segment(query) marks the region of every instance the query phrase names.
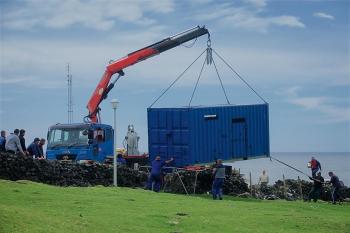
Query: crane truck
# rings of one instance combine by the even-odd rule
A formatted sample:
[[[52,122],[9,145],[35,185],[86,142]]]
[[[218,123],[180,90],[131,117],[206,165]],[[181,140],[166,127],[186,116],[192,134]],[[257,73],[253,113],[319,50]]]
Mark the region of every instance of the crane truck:
[[[124,69],[139,62],[178,46],[184,43],[206,34],[209,36],[209,33],[205,26],[198,26],[164,39],[158,42],[133,52],[122,58],[107,65],[106,69],[101,79],[89,100],[87,106],[88,114],[84,119],[84,123],[64,124],[56,124],[49,127],[47,135],[48,144],[46,153],[47,159],[58,160],[91,161],[104,162],[109,157],[113,156],[113,146],[114,131],[112,126],[101,123],[99,104],[108,97],[108,93],[112,90],[115,84],[124,74]],[[118,74],[116,78],[111,82],[113,74]]]

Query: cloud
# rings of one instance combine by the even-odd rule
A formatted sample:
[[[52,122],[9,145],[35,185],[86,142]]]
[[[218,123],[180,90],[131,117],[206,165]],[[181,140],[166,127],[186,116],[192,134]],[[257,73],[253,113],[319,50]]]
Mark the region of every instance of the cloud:
[[[298,18],[294,16],[280,16],[278,17],[272,17],[267,21],[270,21],[270,23],[282,26],[287,26],[292,27],[303,28],[306,26],[301,22],[300,22],[299,18]]]
[[[11,85],[27,87],[32,88],[34,87],[40,89],[49,89],[66,88],[66,84],[64,81],[48,79],[41,75],[39,75],[35,77],[33,76],[25,76],[17,77],[13,76],[3,77],[0,81],[0,85]]]
[[[44,38],[30,39],[26,38],[8,39],[4,39],[1,43],[0,65],[1,73],[0,83],[2,87],[12,85],[36,88],[66,88],[66,63],[71,63],[73,78],[75,84],[79,83],[80,86],[93,86],[97,83],[110,59],[116,60],[131,52],[160,40],[169,34],[165,32],[166,28],[161,26],[151,26],[144,30],[126,30],[110,34],[97,43],[95,41],[87,39],[52,39],[48,40]]]
[[[262,16],[260,12],[263,12],[266,5],[266,1],[249,1],[250,3],[253,2],[253,7],[240,6],[240,7],[227,3],[221,4],[216,6],[207,13],[207,10],[203,11],[195,17],[198,21],[215,21],[222,25],[226,27],[230,27],[238,29],[243,29],[253,31],[257,31],[263,33],[267,33],[270,27],[275,26],[284,26],[294,28],[306,28],[305,24],[301,22],[299,18],[295,16],[286,15],[274,16]]]
[[[71,62],[74,83],[83,86],[94,87],[98,81],[110,59],[116,60],[133,51],[153,43],[175,32],[162,27],[148,27],[147,30],[134,30],[122,31],[112,34],[98,42],[87,39],[35,39],[14,39],[2,41],[1,66],[2,73],[1,84],[3,86],[14,84],[21,86],[40,88],[41,86],[52,87],[56,85],[61,88],[66,86],[66,73],[65,66],[67,62]],[[295,85],[312,85],[316,83],[326,86],[335,84],[350,85],[348,69],[348,61],[344,55],[335,51],[330,52],[318,51],[313,52],[274,48],[244,48],[230,45],[220,47],[216,47],[216,51],[228,61],[250,83],[259,86],[270,83],[287,85],[291,83]],[[179,74],[198,56],[202,49],[199,45],[206,39],[204,37],[199,39],[193,48],[188,49],[181,46],[175,49],[163,53],[129,68],[125,69],[127,81],[131,83],[135,80],[148,86],[163,86],[171,82]],[[232,72],[214,55],[216,62],[224,83],[230,85],[242,84],[232,77]],[[201,58],[188,72],[184,78],[183,84],[188,86],[193,85],[192,77],[197,78],[202,60]],[[213,67],[206,67],[200,84],[217,84],[216,76]]]
[[[23,82],[30,81],[30,79],[22,77],[18,78],[13,78],[9,79],[9,78],[2,77],[0,80],[0,84],[4,85],[5,84],[18,84]]]
[[[325,19],[334,20],[335,18],[335,17],[329,14],[328,14],[321,12],[317,12],[312,15],[315,17],[323,18]]]
[[[292,86],[294,87],[290,87],[285,90],[283,90],[283,92],[278,93],[281,94],[286,94],[291,97],[293,97],[297,96],[297,92],[303,88],[299,86]]]
[[[324,97],[292,97],[294,98],[290,98],[288,102],[293,103],[293,104],[301,106],[308,109],[315,109],[322,105],[327,99]]]
[[[323,114],[322,123],[327,123],[350,122],[350,108],[347,106],[340,106],[339,103],[343,101],[335,98],[323,96],[312,96],[314,97],[306,96],[300,96],[298,91],[302,89],[300,86],[293,87],[287,88],[284,92],[287,97],[286,100],[287,102],[303,108],[308,111],[318,112]],[[345,105],[349,105],[348,101]]]
[[[49,1],[41,0],[23,2],[19,8],[14,5],[7,6],[2,18],[4,27],[13,30],[28,30],[40,27],[56,29],[71,27],[75,25],[81,25],[86,28],[101,30],[107,30],[123,22],[141,25],[150,25],[155,24],[156,20],[145,16],[145,13],[165,14],[173,11],[174,7],[172,0],[165,0],[159,1],[155,0],[141,1],[96,1],[68,0],[64,1],[58,0],[51,0]]]
[[[244,0],[244,1],[253,5],[256,7],[261,7],[261,8],[266,6],[267,5],[266,0]]]

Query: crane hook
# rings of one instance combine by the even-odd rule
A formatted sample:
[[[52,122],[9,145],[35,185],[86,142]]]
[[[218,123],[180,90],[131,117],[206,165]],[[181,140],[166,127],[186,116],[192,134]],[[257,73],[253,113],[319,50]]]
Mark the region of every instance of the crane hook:
[[[211,65],[212,63],[212,52],[211,43],[210,34],[208,34],[207,47],[206,53],[206,57],[207,65]]]

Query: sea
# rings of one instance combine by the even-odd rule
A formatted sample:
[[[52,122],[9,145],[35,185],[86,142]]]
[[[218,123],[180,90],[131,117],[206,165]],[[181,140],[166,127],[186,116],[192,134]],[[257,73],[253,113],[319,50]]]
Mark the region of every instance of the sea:
[[[271,157],[275,158],[311,176],[311,170],[307,166],[307,164],[310,160],[313,155],[321,164],[322,170],[322,175],[326,180],[329,179],[328,172],[333,171],[346,186],[350,187],[350,152],[278,152],[271,153]],[[243,174],[245,179],[249,182],[249,175],[251,172],[252,184],[257,184],[260,175],[265,169],[269,177],[269,184],[272,185],[278,180],[282,180],[284,175],[286,179],[298,179],[298,175],[300,179],[309,180],[307,176],[288,167],[270,158],[261,158],[257,159],[253,159],[241,161],[236,161],[232,163],[224,163],[233,166],[233,168],[237,170],[239,169],[241,174]]]

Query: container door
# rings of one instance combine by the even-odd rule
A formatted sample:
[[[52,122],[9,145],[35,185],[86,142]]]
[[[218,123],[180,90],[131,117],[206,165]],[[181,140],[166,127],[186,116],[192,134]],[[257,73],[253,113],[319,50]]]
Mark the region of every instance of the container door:
[[[202,135],[203,139],[204,138],[203,142],[203,146],[204,150],[201,154],[204,158],[204,162],[211,162],[218,158],[224,159],[223,148],[225,146],[225,142],[223,140],[223,135],[222,126],[221,124],[222,120],[218,118],[218,114],[207,114],[205,115],[204,116],[204,125]]]
[[[148,111],[148,123],[149,147],[150,159],[153,160],[155,156],[160,155],[162,159],[167,160],[174,156],[175,159],[175,166],[182,166],[188,164],[189,156],[188,157],[189,149],[189,134],[188,111],[179,109],[154,109]]]
[[[248,146],[247,139],[247,126],[245,118],[235,118],[233,119],[232,120],[232,144],[233,158],[240,158],[247,159],[247,144]]]
[[[172,111],[167,113],[167,149],[168,147],[167,156],[168,159],[174,157],[175,161],[175,165],[182,166],[186,164],[188,143],[185,139],[188,138],[188,128],[186,111]]]

